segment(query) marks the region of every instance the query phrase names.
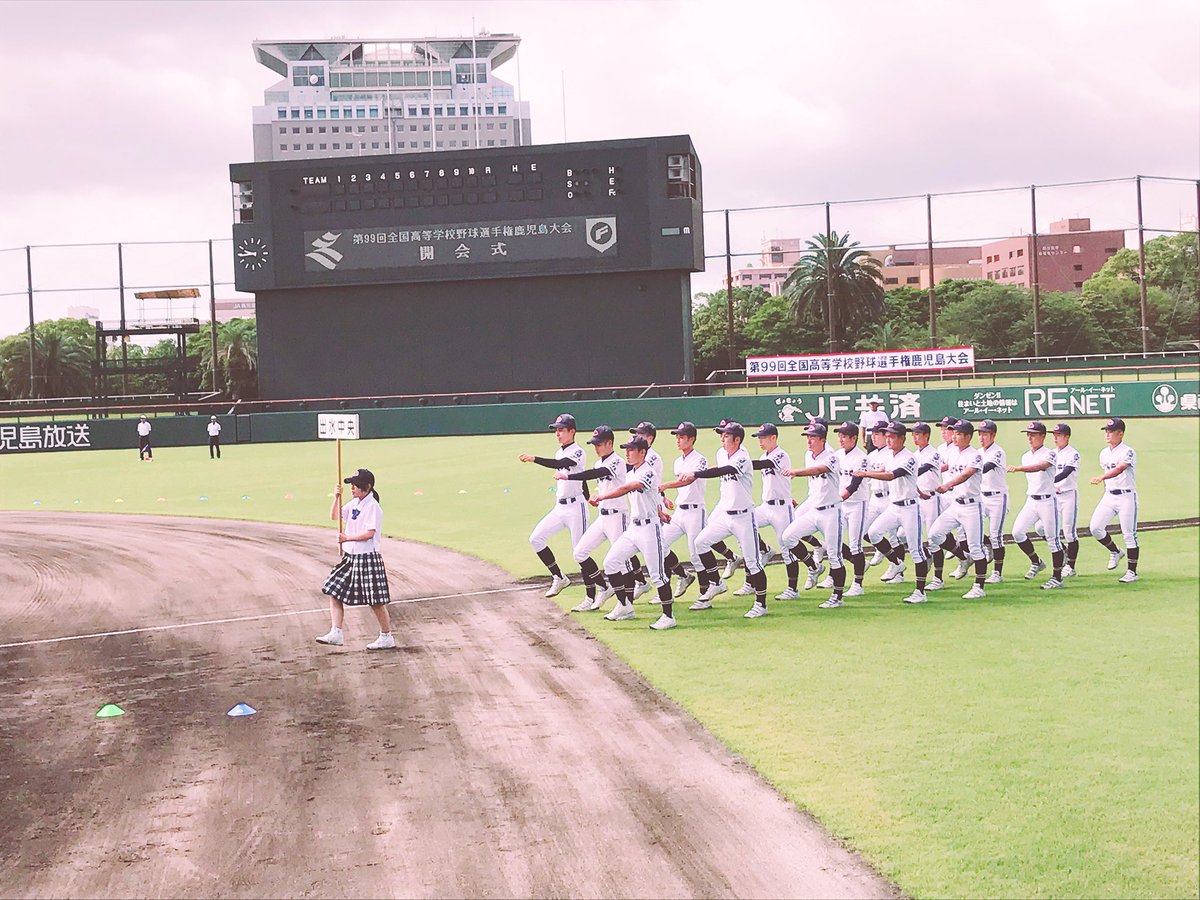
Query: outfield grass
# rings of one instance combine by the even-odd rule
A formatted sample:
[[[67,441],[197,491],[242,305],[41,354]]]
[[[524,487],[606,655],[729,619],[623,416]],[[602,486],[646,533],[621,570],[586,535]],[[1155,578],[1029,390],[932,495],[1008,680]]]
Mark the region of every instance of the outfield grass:
[[[916,896],[1197,896],[1198,808],[1198,531],[1144,533],[1143,581],[1118,587],[1099,546],[1085,538],[1077,577],[1063,591],[1047,594],[1021,581],[1023,556],[1010,548],[1009,580],[975,602],[945,590],[926,606],[911,608],[898,602],[907,590],[878,585],[878,568],[868,576],[869,594],[834,612],[815,609],[820,596],[773,603],[770,617],[750,623],[741,617],[747,598],[724,595],[708,614],[679,612],[681,628],[661,635],[647,630],[652,608],[639,606],[638,621],[613,624],[589,615],[581,621],[657,687],[672,696],[788,796]],[[331,443],[229,446],[221,461],[209,461],[206,446],[160,449],[154,463],[138,463],[136,450],[6,456],[0,471],[0,507],[222,516],[330,526],[326,515],[335,474]],[[441,544],[498,562],[517,575],[545,574],[526,543],[527,533],[551,503],[549,470],[516,462],[519,451],[551,455],[553,436],[542,435],[345,442],[344,469],[367,466],[378,475],[389,534]],[[1139,452],[1140,509],[1144,520],[1195,516],[1199,507],[1200,422],[1178,419],[1130,422],[1129,441]],[[1090,478],[1101,443],[1099,422],[1075,422],[1075,440]],[[1016,423],[1004,423],[999,437],[1014,463],[1025,445]],[[1084,484],[1081,517],[1085,525],[1100,489]],[[804,445],[795,428],[784,428],[781,441],[798,457]],[[557,598],[564,608],[577,602],[582,591],[574,587]],[[783,588],[781,567],[770,568],[771,593]],[[675,455],[665,432],[658,447],[668,461]],[[569,558],[564,536],[551,543],[562,558]],[[715,438],[703,437],[700,449],[714,454]],[[1011,489],[1023,494],[1023,476],[1011,476]]]

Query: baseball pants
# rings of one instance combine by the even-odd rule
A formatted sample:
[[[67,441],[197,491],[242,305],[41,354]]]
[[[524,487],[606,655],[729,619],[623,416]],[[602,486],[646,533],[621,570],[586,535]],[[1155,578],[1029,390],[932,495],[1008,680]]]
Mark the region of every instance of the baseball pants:
[[[1012,535],[1015,542],[1021,544],[1027,540],[1030,530],[1040,524],[1050,550],[1057,553],[1063,549],[1059,536],[1060,524],[1054,495],[1044,495],[1039,498],[1030,496],[1017,515],[1012,528]]]
[[[1061,530],[1062,538],[1067,544],[1078,540],[1078,513],[1079,499],[1077,490],[1071,490],[1055,494],[1055,498]]]
[[[1093,513],[1090,523],[1091,534],[1098,540],[1104,538],[1107,526],[1115,516],[1119,521],[1126,549],[1138,547],[1136,532],[1137,522],[1137,495],[1135,491],[1128,491],[1118,494],[1107,490]]]
[[[918,501],[914,500],[894,501],[877,517],[870,527],[868,537],[872,544],[881,541],[888,535],[902,530],[904,542],[915,563],[925,562],[926,558],[922,539],[924,532]]]
[[[792,504],[790,500],[766,502],[755,508],[755,516],[761,535],[761,528],[765,525],[772,527],[779,540],[784,564],[791,563],[794,559],[787,546],[784,546],[783,534],[794,521]]]
[[[857,502],[844,502],[841,506],[842,533],[845,541],[851,552],[856,554],[863,552],[862,545],[863,538],[866,531],[866,510],[867,504],[864,500]]]
[[[759,545],[757,527],[752,509],[729,511],[717,509],[700,533],[695,543],[695,548],[698,555],[711,551],[714,544],[731,535],[738,541],[745,561],[747,574],[755,574],[763,569],[762,557]]]
[[[870,500],[867,502],[864,520],[864,533],[869,533],[871,527],[874,522],[888,507],[889,503],[886,493],[879,495],[873,493]]]
[[[933,524],[942,511],[944,503],[942,495],[934,493],[928,500],[919,500],[918,505],[921,515],[923,533],[927,535],[932,531]]]
[[[588,527],[574,547],[573,555],[575,562],[581,563],[586,559],[606,540],[613,546],[626,529],[628,518],[626,510],[601,508],[597,517]]]
[[[670,522],[662,527],[662,539],[663,549],[668,550],[680,537],[687,536],[688,555],[694,569],[698,571],[703,568],[696,545],[697,540],[706,523],[706,510],[702,504],[677,505]]]
[[[1004,525],[1008,508],[1008,495],[1006,491],[997,493],[991,496],[984,495],[981,500],[983,515],[986,520],[985,533],[990,538],[992,547],[1001,547]]]
[[[639,552],[644,558],[649,580],[656,586],[660,587],[668,582],[664,570],[664,554],[660,521],[656,515],[648,519],[633,519],[626,530],[616,540],[605,557],[603,565],[605,575],[610,577],[627,571],[630,560]]]
[[[830,570],[843,567],[842,552],[842,527],[841,504],[832,504],[824,507],[810,506],[806,512],[796,518],[780,535],[781,546],[787,550],[797,545],[801,539],[816,532],[820,532],[822,536],[822,543],[826,552]]]
[[[973,498],[964,503],[957,499],[953,499],[946,503],[943,511],[935,521],[929,535],[929,543],[931,548],[935,549],[941,546],[946,537],[957,527],[961,527],[967,543],[970,556],[974,560],[985,559],[982,544],[982,534],[983,530],[982,509],[977,499]]]
[[[564,529],[570,532],[572,548],[577,545],[587,528],[588,524],[586,503],[580,498],[568,503],[556,503],[549,513],[536,525],[529,538],[530,543],[535,552],[540,552],[546,548],[550,537]]]

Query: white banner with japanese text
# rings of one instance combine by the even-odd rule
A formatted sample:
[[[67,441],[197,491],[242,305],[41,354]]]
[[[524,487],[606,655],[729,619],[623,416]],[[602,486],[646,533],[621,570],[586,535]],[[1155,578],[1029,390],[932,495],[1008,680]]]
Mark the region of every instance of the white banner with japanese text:
[[[747,378],[766,377],[891,374],[912,371],[974,370],[975,356],[973,347],[852,352],[814,355],[751,357],[746,359],[746,374]]]

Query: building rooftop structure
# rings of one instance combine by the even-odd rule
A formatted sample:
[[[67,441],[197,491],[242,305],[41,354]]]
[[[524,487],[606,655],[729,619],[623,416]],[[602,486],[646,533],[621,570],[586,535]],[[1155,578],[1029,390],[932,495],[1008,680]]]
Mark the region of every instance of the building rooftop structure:
[[[368,39],[338,37],[326,40],[253,41],[255,60],[282,78],[265,91],[264,104],[253,108],[254,158],[258,161],[404,153],[493,146],[515,146],[531,144],[529,104],[516,98],[512,85],[495,76],[494,70],[517,56],[521,38],[511,34],[482,34],[468,37]]]

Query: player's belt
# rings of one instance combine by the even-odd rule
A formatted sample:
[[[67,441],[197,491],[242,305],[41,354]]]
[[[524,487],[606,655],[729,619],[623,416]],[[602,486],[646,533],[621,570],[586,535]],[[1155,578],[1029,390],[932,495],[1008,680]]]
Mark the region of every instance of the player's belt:
[[[986,497],[1000,496],[1005,492],[1001,491],[983,491],[982,495]]]
[[[975,504],[977,502],[975,498],[956,498],[955,502],[960,504],[967,505]]]
[[[577,497],[572,497],[568,498],[559,499],[557,502],[564,505],[571,504],[578,502],[579,498]]]
[[[825,511],[834,508],[837,504],[828,504],[828,505],[817,507],[814,511]]]
[[[686,510],[702,508],[702,504],[678,504],[677,508],[680,510]]]
[[[1107,491],[1108,494],[1115,495],[1119,495],[1126,494],[1135,492],[1131,489],[1120,489],[1118,490],[1111,490]]]
[[[906,499],[908,500],[893,501],[893,505],[901,507],[906,507],[917,503],[917,499]]]
[[[769,500],[765,501],[767,505],[787,505],[789,501],[785,499],[780,499],[778,500]]]
[[[874,493],[873,491],[873,496],[876,498],[882,498],[886,496],[886,492]]]
[[[612,508],[606,509],[602,508],[600,511],[600,515],[614,515],[619,514],[623,512],[620,508]]]
[[[729,515],[741,515],[745,514],[750,511],[747,509],[740,509],[736,510],[728,510],[727,513]]]
[[[651,524],[655,520],[652,518],[645,518],[641,519],[634,519],[631,523],[635,526],[639,526]]]
[[[1050,499],[1052,495],[1048,494],[1041,495],[1029,495],[1029,499],[1037,501],[1045,500]]]

